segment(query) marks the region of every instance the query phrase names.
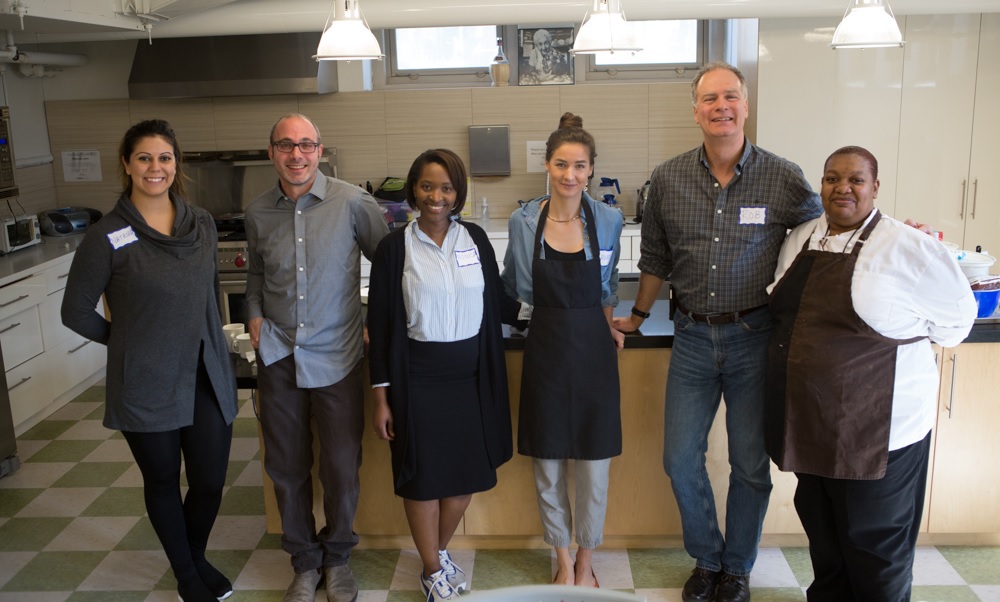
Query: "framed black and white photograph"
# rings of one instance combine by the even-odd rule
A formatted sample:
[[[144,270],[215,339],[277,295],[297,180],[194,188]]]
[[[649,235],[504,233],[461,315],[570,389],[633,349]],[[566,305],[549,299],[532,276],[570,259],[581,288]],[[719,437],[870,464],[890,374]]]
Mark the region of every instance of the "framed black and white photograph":
[[[518,30],[518,85],[529,85],[574,84],[574,58],[569,52],[573,45],[575,31],[573,27],[552,27],[548,28],[524,28]]]

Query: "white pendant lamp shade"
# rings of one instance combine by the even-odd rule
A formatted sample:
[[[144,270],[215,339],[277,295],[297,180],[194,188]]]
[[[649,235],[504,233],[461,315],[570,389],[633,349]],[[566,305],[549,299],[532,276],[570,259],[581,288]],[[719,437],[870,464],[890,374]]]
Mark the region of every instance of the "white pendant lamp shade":
[[[851,4],[842,21],[835,31],[831,45],[833,49],[846,48],[870,48],[901,47],[904,43],[898,25],[887,4],[880,0],[851,0]]]
[[[377,59],[381,60],[384,56],[381,52],[378,42],[361,16],[358,0],[334,0],[333,20],[328,19],[327,25],[322,35],[314,58],[318,61],[323,60],[354,60]]]
[[[627,23],[623,14],[619,0],[594,0],[594,7],[587,15],[576,37],[571,52],[575,54],[590,54],[624,52],[635,53],[642,49],[637,37],[632,29]]]

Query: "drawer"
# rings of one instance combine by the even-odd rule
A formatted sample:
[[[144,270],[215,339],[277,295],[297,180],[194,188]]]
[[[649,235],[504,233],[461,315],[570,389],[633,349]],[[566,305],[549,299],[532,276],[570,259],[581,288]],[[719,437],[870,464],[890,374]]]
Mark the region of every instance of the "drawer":
[[[621,249],[620,260],[627,260],[632,259],[632,241],[633,237],[623,235],[620,240],[620,247]]]
[[[505,238],[503,239],[491,239],[490,241],[494,250],[495,255],[498,262],[502,263],[508,247],[509,240]]]
[[[73,335],[73,331],[63,325],[61,318],[61,307],[64,291],[59,290],[49,295],[38,305],[43,344],[45,350],[53,348]]]
[[[28,277],[7,285],[0,288],[0,320],[13,315],[29,307],[36,305],[42,301],[46,293],[45,277],[41,274],[35,274]]]
[[[33,305],[18,313],[0,320],[0,346],[2,346],[4,361],[4,366],[7,371],[43,352],[43,346],[37,305]]]
[[[44,354],[51,372],[48,376],[51,382],[53,399],[69,390],[85,380],[106,365],[107,359],[106,347],[99,343],[94,342],[73,333],[68,339],[52,349],[47,349]]]
[[[51,404],[54,397],[52,393],[52,384],[48,378],[45,354],[41,354],[6,372],[6,377],[12,417],[15,428]]]
[[[641,236],[632,237],[631,242],[632,251],[631,258],[637,262],[641,258],[640,247],[641,240]]]
[[[45,277],[46,291],[47,295],[65,288],[72,261],[68,260],[49,268],[40,273]]]

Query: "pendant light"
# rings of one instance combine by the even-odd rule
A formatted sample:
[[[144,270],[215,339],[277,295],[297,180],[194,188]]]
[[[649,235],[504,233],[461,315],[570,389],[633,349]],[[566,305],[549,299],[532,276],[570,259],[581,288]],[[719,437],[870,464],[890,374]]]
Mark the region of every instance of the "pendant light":
[[[871,48],[902,47],[904,43],[901,32],[888,4],[888,0],[851,0],[843,19],[835,31],[831,45],[833,49],[852,48]]]
[[[317,54],[312,57],[318,61],[325,60],[342,60],[346,61],[372,59],[381,60],[384,56],[381,52],[378,42],[361,15],[358,0],[334,0],[334,5],[331,11],[332,19],[328,16],[327,23],[317,49]]]
[[[636,36],[626,21],[621,6],[620,0],[594,0],[592,10],[588,12],[580,29],[576,36],[571,53],[576,54],[589,54],[627,52],[634,54],[642,49]]]

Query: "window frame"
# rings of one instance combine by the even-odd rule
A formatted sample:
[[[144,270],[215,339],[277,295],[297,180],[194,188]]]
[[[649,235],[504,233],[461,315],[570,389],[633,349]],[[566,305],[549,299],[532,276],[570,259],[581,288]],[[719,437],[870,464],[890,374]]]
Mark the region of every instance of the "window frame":
[[[697,19],[697,40],[696,61],[692,63],[652,63],[637,65],[626,64],[596,65],[595,55],[587,55],[585,59],[586,81],[652,80],[656,81],[681,80],[690,79],[692,73],[697,71],[711,60],[710,57],[721,56],[717,51],[719,37],[716,33],[717,23],[724,23],[724,21]],[[724,35],[720,38],[724,43]]]
[[[471,87],[492,85],[489,70],[489,64],[484,65],[480,68],[453,68],[405,70],[398,68],[396,29],[421,29],[419,28],[394,28],[384,30],[385,61],[383,61],[385,73],[385,85],[390,86],[397,85],[430,84],[451,85],[458,84]],[[507,54],[507,26],[497,25],[494,37],[502,37],[504,41],[504,50]]]

